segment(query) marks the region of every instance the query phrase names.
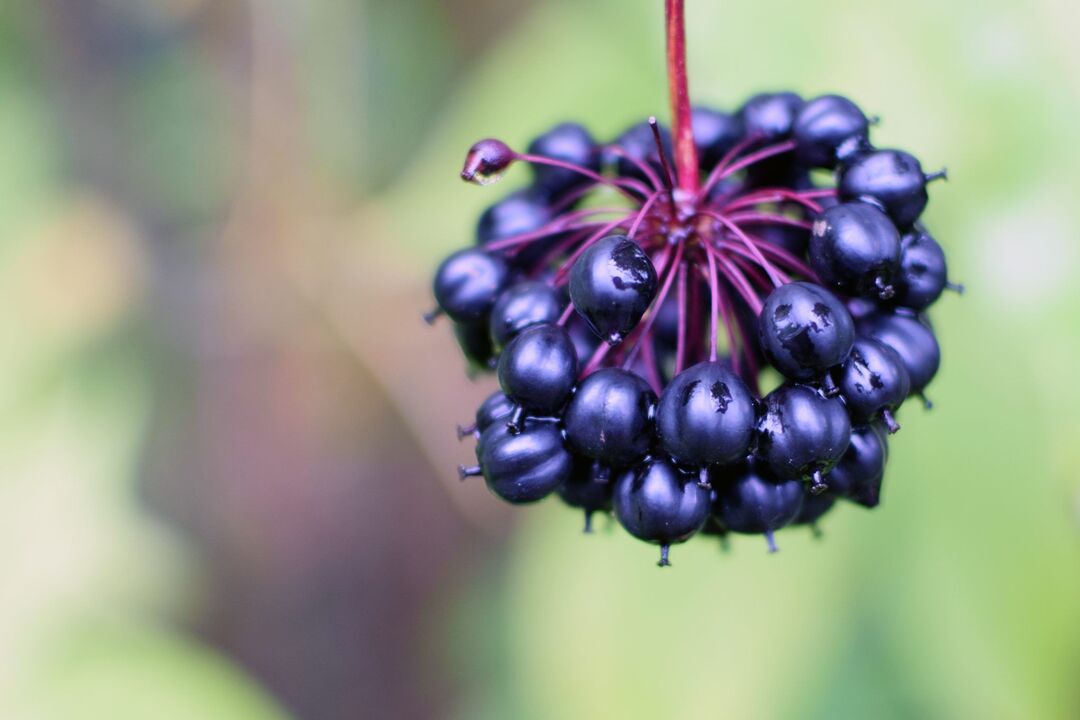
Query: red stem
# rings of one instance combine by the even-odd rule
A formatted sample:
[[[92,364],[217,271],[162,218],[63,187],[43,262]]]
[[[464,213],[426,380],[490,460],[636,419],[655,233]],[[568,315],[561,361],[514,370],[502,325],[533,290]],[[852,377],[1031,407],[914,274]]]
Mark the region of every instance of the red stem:
[[[670,101],[672,111],[675,152],[675,162],[679,188],[689,194],[695,194],[699,187],[699,176],[697,156],[692,130],[686,59],[684,0],[665,0],[665,12],[667,35],[667,65]]]

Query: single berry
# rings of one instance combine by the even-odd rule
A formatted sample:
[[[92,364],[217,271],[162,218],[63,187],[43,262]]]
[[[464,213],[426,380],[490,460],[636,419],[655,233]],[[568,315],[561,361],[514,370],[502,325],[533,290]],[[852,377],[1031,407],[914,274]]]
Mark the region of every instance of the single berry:
[[[543,415],[551,415],[557,413],[569,397],[577,376],[577,358],[573,344],[566,330],[554,324],[532,326],[521,333],[508,344],[500,357],[497,370],[500,384],[504,392],[525,410]]]
[[[757,137],[762,144],[778,141],[789,137],[793,129],[796,117],[803,105],[803,99],[793,92],[779,92],[759,94],[752,97],[743,105],[738,114],[743,124],[746,137]]]
[[[900,236],[891,220],[875,206],[861,203],[843,203],[827,209],[814,223],[809,246],[809,263],[826,284],[848,295],[876,296],[886,300],[894,294],[892,280],[899,267],[900,253]]]
[[[948,284],[946,259],[942,248],[924,229],[917,228],[903,237],[901,243],[900,268],[896,278],[896,293],[892,301],[897,305],[919,311],[926,308],[936,301]]]
[[[514,403],[501,391],[496,391],[482,402],[475,414],[475,430],[481,433],[498,421],[508,417],[514,411]]]
[[[699,469],[708,465],[730,463],[745,456],[752,439],[756,417],[753,397],[743,382],[720,362],[705,361],[697,364],[678,374],[662,393],[656,413],[657,434],[663,447],[679,464]]]
[[[441,310],[454,320],[461,323],[472,323],[486,318],[498,295],[509,281],[509,271],[505,262],[499,257],[479,249],[466,249],[456,252],[443,261],[436,273],[433,285],[434,295]]]
[[[939,369],[941,357],[939,345],[931,328],[921,319],[904,314],[879,311],[866,316],[859,323],[859,333],[875,338],[895,350],[903,362],[910,378],[910,393],[915,394],[922,394]]]
[[[601,170],[601,159],[599,146],[585,127],[577,123],[566,122],[557,125],[532,141],[527,150],[529,154],[546,157],[597,172]],[[588,177],[571,169],[543,164],[533,165],[535,187],[550,200],[557,200],[592,182]]]
[[[710,491],[697,484],[696,479],[683,474],[668,460],[656,458],[628,471],[619,479],[614,492],[614,506],[616,517],[626,530],[639,539],[661,545],[661,566],[668,565],[668,546],[687,540],[703,526],[710,513]]]
[[[620,343],[636,325],[653,300],[657,290],[657,276],[654,266],[641,247],[624,236],[612,235],[601,239],[584,251],[571,268],[569,287],[571,300],[576,310],[600,337],[612,344]]]
[[[944,172],[931,175],[925,174],[919,161],[911,154],[898,150],[876,150],[855,158],[843,167],[839,179],[840,197],[849,200],[868,200],[882,207],[901,229],[910,228],[919,218],[928,203],[926,184],[933,179],[944,176]]]
[[[781,248],[798,258],[802,257],[806,254],[810,240],[810,231],[804,228],[785,224],[770,224],[755,229],[754,235],[764,241]]]
[[[568,506],[583,509],[585,517],[584,532],[592,532],[592,513],[610,511],[612,504],[612,495],[615,483],[608,468],[593,460],[575,456],[573,462],[573,469],[570,476],[557,491],[560,497]]]
[[[647,166],[662,179],[663,168],[650,124],[645,120],[630,127],[619,136],[613,144],[620,152],[605,152],[609,164],[614,164],[618,176],[636,179],[648,183],[648,177],[639,165]],[[664,150],[668,158],[673,157],[673,145],[671,132],[661,124],[659,128]]]
[[[478,245],[485,245],[517,235],[535,231],[541,228],[551,220],[551,211],[545,197],[541,194],[528,189],[514,192],[487,208],[481,215],[476,228],[476,240]]]
[[[700,170],[707,172],[713,169],[719,162],[744,136],[743,124],[740,118],[736,115],[708,108],[698,107],[692,110],[691,118],[693,138],[698,149]]]
[[[467,372],[471,375],[491,371],[497,361],[494,348],[492,344],[487,322],[482,320],[473,322],[454,322],[453,329],[455,338],[468,364]]]
[[[819,493],[825,489],[822,478],[839,460],[847,449],[851,432],[851,423],[842,401],[837,398],[827,398],[814,389],[804,385],[788,384],[780,386],[764,398],[764,413],[758,425],[758,452],[776,475],[788,479],[812,479],[812,490]]]
[[[809,101],[800,109],[794,123],[793,134],[796,144],[796,158],[805,165],[812,167],[832,169],[838,160],[838,153],[846,156],[867,144],[869,121],[859,107],[849,99],[838,95],[824,95]]]
[[[792,282],[774,289],[766,299],[758,323],[758,334],[764,354],[776,369],[790,379],[807,381],[821,376],[826,370],[843,362],[847,356],[854,338],[853,321],[846,307],[829,291],[815,284],[804,282]]]
[[[552,493],[570,477],[573,461],[570,453],[564,446],[562,436],[556,423],[542,420],[527,420],[519,433],[512,433],[504,423],[496,423],[485,429],[480,442],[480,469],[490,490],[499,497],[514,504],[535,502]],[[471,474],[473,470],[465,469],[462,474]]]
[[[856,424],[867,423],[880,417],[892,433],[900,428],[891,414],[903,403],[910,391],[910,379],[903,361],[894,349],[873,338],[859,337],[854,343],[849,357],[840,370],[839,388],[852,420]]]
[[[655,410],[656,394],[645,380],[636,374],[619,368],[603,368],[592,373],[582,381],[567,406],[563,418],[568,445],[575,451],[589,458],[613,467],[625,467],[641,459],[649,452],[652,442],[652,417]]]
[[[461,173],[462,179],[480,185],[487,185],[497,181],[515,159],[515,153],[503,142],[496,139],[488,138],[475,143],[468,152]]]
[[[836,504],[836,498],[829,493],[815,494],[805,491],[801,509],[790,525],[810,525],[816,534],[820,534],[816,527],[817,521],[832,509]]]
[[[546,283],[538,281],[526,281],[511,286],[500,295],[491,311],[489,324],[492,341],[498,350],[528,327],[557,321],[562,311],[562,304],[556,291]]]
[[[722,526],[732,532],[744,534],[765,534],[771,551],[777,550],[773,539],[773,532],[791,523],[798,515],[803,504],[804,488],[800,481],[782,479],[772,474],[767,467],[751,462],[723,471],[715,482],[717,493],[714,513]]]
[[[849,447],[841,459],[825,478],[830,496],[841,497],[869,508],[877,506],[880,499],[880,493],[888,452],[886,436],[875,424],[852,430]]]

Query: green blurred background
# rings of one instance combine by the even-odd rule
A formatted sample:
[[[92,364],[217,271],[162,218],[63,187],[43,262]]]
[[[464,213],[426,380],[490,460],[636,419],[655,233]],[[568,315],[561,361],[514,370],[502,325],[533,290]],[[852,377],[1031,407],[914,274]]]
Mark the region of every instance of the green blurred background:
[[[593,718],[945,718],[1080,719],[1080,344],[1080,149],[1075,122],[1080,115],[1080,9],[1067,0],[688,1],[691,86],[696,100],[731,108],[755,90],[844,91],[883,120],[874,137],[950,169],[951,182],[934,186],[927,218],[969,294],[945,297],[933,313],[945,351],[931,413],[905,408],[880,509],[870,513],[846,506],[826,519],[822,542],[803,529],[781,533],[782,553],[769,557],[758,538],[739,538],[728,555],[707,541],[677,548],[672,571],[657,570],[653,550],[613,528],[582,538],[579,516],[551,503],[521,512],[500,507],[479,484],[459,485],[452,467],[472,454],[452,433],[493,383],[467,383],[448,329],[419,322],[436,260],[470,241],[476,214],[526,176],[517,169],[497,188],[466,187],[455,176],[466,146],[491,134],[520,146],[558,119],[582,119],[604,138],[651,112],[666,116],[660,0],[7,0],[0,4],[0,719],[439,718],[470,720]]]

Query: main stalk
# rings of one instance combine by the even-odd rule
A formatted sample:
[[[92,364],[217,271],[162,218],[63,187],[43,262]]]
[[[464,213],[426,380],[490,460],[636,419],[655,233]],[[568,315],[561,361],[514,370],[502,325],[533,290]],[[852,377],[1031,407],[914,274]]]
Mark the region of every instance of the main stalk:
[[[688,194],[695,194],[699,188],[699,174],[696,148],[693,136],[686,64],[684,0],[665,0],[667,67],[672,115],[677,180],[679,189]]]

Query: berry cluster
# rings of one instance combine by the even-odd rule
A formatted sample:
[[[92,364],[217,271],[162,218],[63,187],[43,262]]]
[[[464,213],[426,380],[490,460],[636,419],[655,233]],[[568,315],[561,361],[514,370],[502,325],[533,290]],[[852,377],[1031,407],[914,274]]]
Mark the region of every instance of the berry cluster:
[[[786,525],[812,525],[841,498],[870,508],[878,504],[887,453],[887,435],[899,429],[895,414],[907,397],[922,394],[939,367],[940,349],[924,312],[950,285],[943,250],[918,221],[928,201],[927,184],[945,173],[925,174],[917,158],[901,150],[877,149],[869,141],[870,121],[852,101],[833,94],[807,100],[788,92],[757,95],[732,114],[676,102],[675,135],[651,119],[631,127],[610,144],[600,145],[580,124],[562,123],[536,138],[522,154],[493,138],[476,143],[467,154],[461,177],[482,185],[496,180],[516,161],[532,165],[532,184],[489,207],[479,220],[475,246],[454,253],[441,264],[433,282],[438,314],[447,315],[473,371],[496,370],[501,389],[479,406],[474,423],[459,434],[476,436],[476,466],[460,468],[462,478],[481,474],[494,494],[512,504],[532,503],[554,493],[586,514],[609,510],[632,535],[661,546],[661,565],[667,565],[669,548],[699,532],[763,534],[774,551],[773,533]]]

